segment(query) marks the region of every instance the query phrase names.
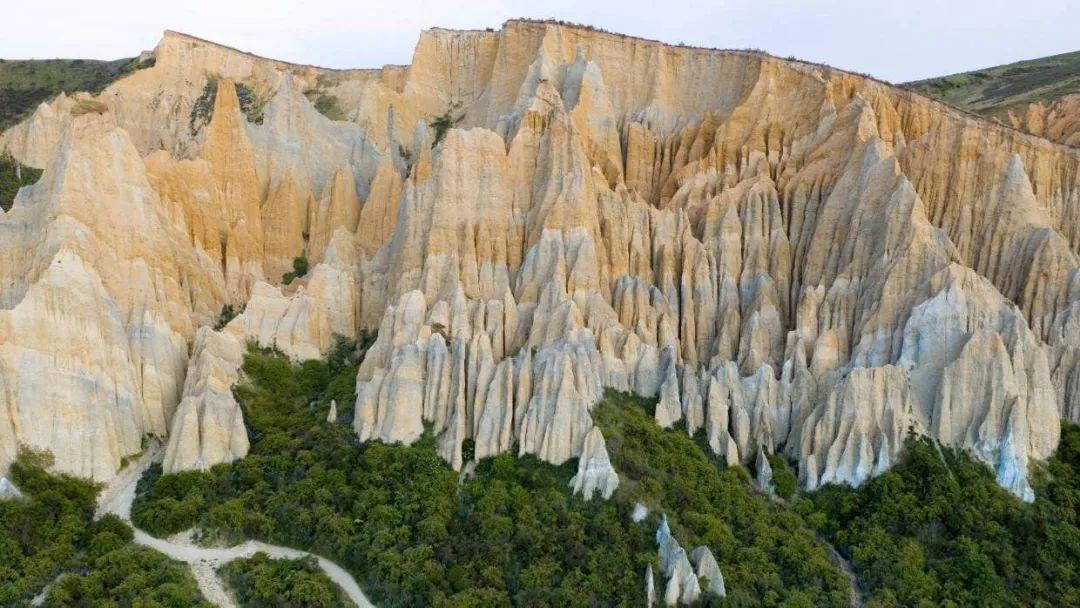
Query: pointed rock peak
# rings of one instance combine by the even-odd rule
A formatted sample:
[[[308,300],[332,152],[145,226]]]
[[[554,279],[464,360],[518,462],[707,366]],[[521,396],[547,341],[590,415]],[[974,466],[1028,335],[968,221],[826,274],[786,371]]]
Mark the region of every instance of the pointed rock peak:
[[[333,180],[333,185],[335,189],[339,189],[342,193],[347,194],[351,191],[352,195],[356,195],[354,174],[350,165],[346,164],[335,172]]]
[[[588,500],[590,500],[597,491],[605,500],[611,497],[618,485],[619,479],[610,461],[603,435],[599,427],[595,425],[586,436],[579,462],[577,474],[571,479],[570,484],[575,493],[580,493]]]
[[[231,79],[218,79],[213,113],[208,127],[208,133],[201,156],[217,167],[249,165],[250,175],[244,176],[254,180],[254,157],[245,128],[246,121],[241,111],[234,83]]]
[[[657,528],[656,537],[656,541],[658,545],[662,546],[672,540],[671,530],[665,512],[661,516],[661,521]]]
[[[645,586],[646,606],[651,607],[656,604],[656,600],[655,577],[651,563],[647,565],[645,575]]]
[[[1009,185],[1016,183],[1026,183],[1029,188],[1031,186],[1021,158],[1016,152],[1010,156],[1009,164],[1006,171],[1006,184]]]
[[[574,53],[574,64],[582,64],[586,62],[584,50],[580,43],[576,43]]]
[[[1035,496],[1034,491],[1028,482],[1026,466],[1020,460],[1013,446],[1013,438],[1014,432],[1011,427],[1005,437],[998,460],[996,479],[1000,485],[1025,502],[1029,503],[1034,502]]]
[[[773,493],[775,489],[773,482],[773,471],[766,453],[765,449],[759,449],[756,461],[756,474],[755,485],[759,490],[764,492]]]
[[[1031,182],[1019,154],[1012,154],[1001,187],[1001,194],[999,200],[999,207],[1001,211],[1009,211],[1011,207],[1023,214],[1023,220],[1031,225],[1042,226],[1049,226],[1046,215],[1035,196]]]
[[[691,552],[690,559],[695,569],[697,577],[708,584],[704,590],[719,597],[726,597],[726,588],[723,576],[714,555],[707,546],[699,546]]]
[[[288,70],[284,70],[282,73],[282,77],[279,85],[278,94],[287,94],[293,91],[293,82],[292,73]]]
[[[240,105],[235,86],[235,82],[230,79],[224,78],[218,79],[216,97],[215,95],[214,118],[211,123],[217,120],[219,116],[228,116],[224,113],[235,110],[239,113]]]
[[[14,500],[23,498],[23,493],[12,483],[6,478],[6,477],[0,476],[0,500]]]

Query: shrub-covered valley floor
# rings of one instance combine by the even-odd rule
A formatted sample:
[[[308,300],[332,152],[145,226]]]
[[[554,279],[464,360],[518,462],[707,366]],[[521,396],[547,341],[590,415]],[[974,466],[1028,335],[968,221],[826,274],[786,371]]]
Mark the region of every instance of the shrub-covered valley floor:
[[[611,392],[593,409],[621,482],[612,499],[586,501],[569,490],[576,460],[557,467],[528,456],[503,455],[480,461],[469,475],[455,473],[436,455],[436,439],[426,436],[412,446],[359,443],[350,426],[352,411],[340,406],[337,423],[326,422],[330,402],[351,404],[360,349],[344,343],[325,360],[295,365],[279,354],[251,349],[244,360],[244,381],[236,388],[253,446],[247,458],[206,471],[164,475],[156,467],[141,480],[132,513],[134,525],[161,537],[193,528],[206,543],[229,543],[251,538],[322,554],[348,569],[378,606],[642,606],[646,566],[660,573],[654,533],[663,513],[683,547],[708,546],[716,556],[726,581],[727,598],[702,596],[702,606],[850,606],[853,586],[830,551],[830,543],[854,569],[857,600],[869,606],[1080,606],[1080,534],[1077,529],[1080,500],[1080,427],[1065,424],[1060,451],[1038,474],[1036,503],[1023,504],[997,486],[989,469],[960,452],[945,450],[924,440],[911,440],[900,464],[857,489],[829,486],[811,494],[794,493],[794,479],[781,460],[773,459],[778,497],[755,491],[749,472],[740,467],[723,468],[700,438],[657,427],[652,416],[654,401]],[[0,605],[26,601],[52,580],[45,606],[201,606],[202,599],[187,567],[131,543],[131,528],[112,517],[92,522],[95,487],[77,479],[46,475],[42,457],[25,454],[11,475],[27,497],[0,501],[0,549],[16,558],[0,564]],[[258,557],[231,563],[220,571],[242,606],[345,606],[339,590],[308,562]],[[635,524],[631,515],[638,502],[650,508],[646,520]]]

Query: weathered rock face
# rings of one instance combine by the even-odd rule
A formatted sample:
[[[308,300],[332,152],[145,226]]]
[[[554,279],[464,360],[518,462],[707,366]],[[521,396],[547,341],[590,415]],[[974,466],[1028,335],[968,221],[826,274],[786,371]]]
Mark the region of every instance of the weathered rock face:
[[[651,563],[647,565],[645,575],[645,592],[646,606],[650,608],[655,605],[656,601],[655,579]]]
[[[586,437],[579,463],[578,472],[571,480],[570,484],[575,493],[580,493],[589,501],[595,493],[599,493],[602,498],[607,499],[611,497],[618,485],[618,476],[611,464],[602,433],[598,427],[594,427]]]
[[[859,483],[894,463],[910,428],[975,453],[1016,495],[1031,497],[1027,468],[1056,447],[1060,418],[1080,418],[1080,151],[966,115],[914,93],[834,69],[752,53],[683,48],[549,23],[513,21],[498,32],[425,31],[410,67],[341,72],[269,61],[171,32],[158,44],[156,65],[112,84],[99,98],[111,111],[73,118],[71,99],[61,96],[0,137],[0,147],[46,172],[0,220],[0,465],[12,457],[19,441],[54,450],[62,469],[106,479],[145,433],[164,435],[177,426],[175,413],[202,351],[188,357],[198,327],[212,322],[225,303],[244,310],[222,333],[277,348],[298,360],[322,356],[338,336],[378,327],[379,335],[358,373],[354,426],[361,439],[411,443],[430,426],[445,460],[461,468],[470,439],[477,459],[515,448],[557,464],[578,457],[581,487],[605,490],[614,479],[589,411],[607,388],[658,397],[657,423],[705,431],[711,448],[730,464],[752,465],[764,450],[796,460],[803,484]],[[209,124],[192,130],[191,107],[211,76],[219,90]],[[253,90],[264,113],[261,125],[244,119],[232,82]],[[300,90],[335,96],[345,122],[320,116]],[[449,111],[462,122],[435,145],[426,122]],[[280,278],[303,255],[313,268],[284,288]]]
[[[674,606],[678,604],[690,604],[696,601],[701,595],[700,583],[698,578],[699,574],[695,572],[687,553],[672,535],[665,515],[656,533],[656,538],[662,573],[667,580],[664,595],[664,603],[668,606]],[[714,558],[711,565],[715,565]],[[716,572],[720,571],[717,565]]]
[[[721,597],[726,597],[726,588],[723,576],[716,560],[710,549],[705,546],[698,546],[691,552],[690,557],[699,580],[707,581],[705,592]]]
[[[173,417],[162,468],[166,473],[194,469],[206,469],[214,465],[244,457],[250,447],[240,407],[233,397],[232,388],[238,379],[243,355],[243,344],[230,334],[215,331],[205,326],[198,331],[193,348],[193,356],[187,371],[183,397]]]
[[[1032,103],[1022,108],[1007,112],[1007,120],[1013,126],[1028,132],[1069,146],[1080,147],[1080,94],[1073,94],[1060,97],[1048,103]]]

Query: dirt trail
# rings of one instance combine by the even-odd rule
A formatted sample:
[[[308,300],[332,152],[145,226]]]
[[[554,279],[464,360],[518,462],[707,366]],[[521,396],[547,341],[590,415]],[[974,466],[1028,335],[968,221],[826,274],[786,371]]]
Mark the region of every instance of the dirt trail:
[[[192,542],[190,532],[165,539],[156,538],[133,526],[135,531],[134,542],[158,551],[175,560],[186,563],[191,567],[203,595],[211,602],[223,608],[235,608],[235,603],[216,571],[221,565],[239,558],[249,557],[261,551],[275,558],[299,558],[307,556],[314,557],[322,569],[333,582],[338,585],[359,608],[373,608],[373,604],[366,598],[354,578],[345,570],[329,560],[307,552],[257,541],[248,541],[232,547],[218,548],[199,547]],[[163,451],[160,445],[156,444],[146,450],[138,460],[130,464],[110,482],[98,498],[97,517],[107,514],[114,514],[130,524],[130,513],[138,481],[150,466],[161,459]]]

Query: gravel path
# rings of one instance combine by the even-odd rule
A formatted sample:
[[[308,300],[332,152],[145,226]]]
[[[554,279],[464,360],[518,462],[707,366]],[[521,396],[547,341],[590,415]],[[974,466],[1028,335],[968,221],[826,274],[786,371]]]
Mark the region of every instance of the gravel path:
[[[307,552],[257,541],[248,541],[232,547],[218,548],[199,547],[192,542],[190,531],[167,539],[156,538],[133,526],[135,543],[155,549],[175,560],[186,563],[191,567],[203,595],[211,602],[223,608],[235,608],[235,603],[216,571],[222,565],[239,558],[249,557],[258,552],[263,552],[274,558],[299,558],[309,556],[316,558],[319,565],[332,581],[339,586],[359,608],[373,608],[373,604],[366,598],[356,581],[347,571],[329,560]],[[97,517],[113,513],[130,524],[130,513],[138,481],[150,466],[161,459],[164,450],[156,444],[147,450],[137,461],[130,464],[113,479],[98,497]]]

